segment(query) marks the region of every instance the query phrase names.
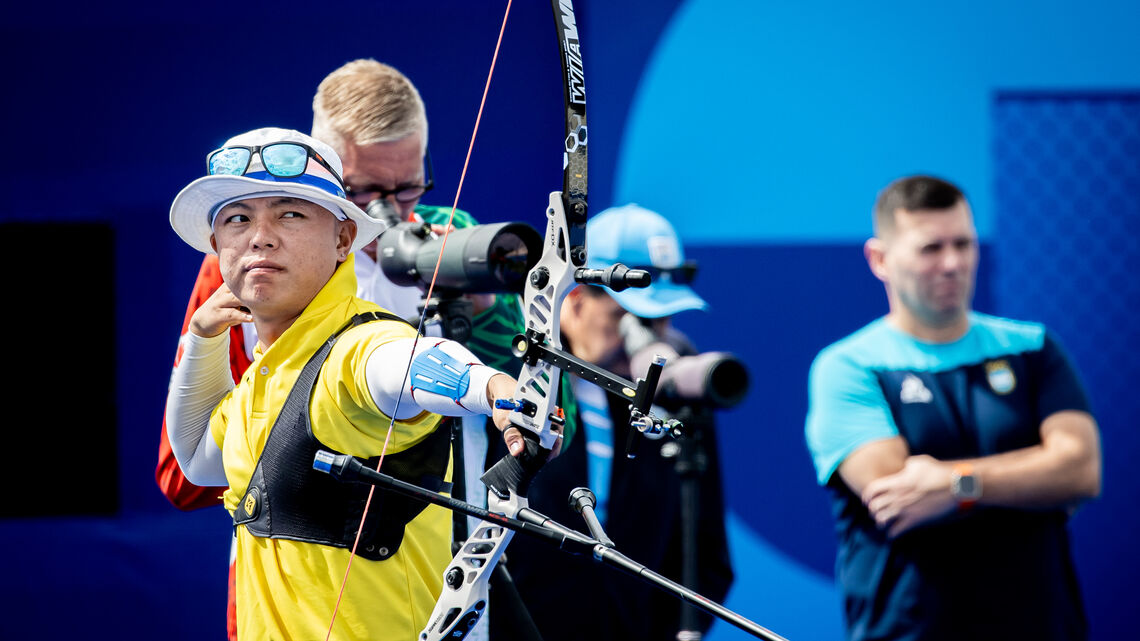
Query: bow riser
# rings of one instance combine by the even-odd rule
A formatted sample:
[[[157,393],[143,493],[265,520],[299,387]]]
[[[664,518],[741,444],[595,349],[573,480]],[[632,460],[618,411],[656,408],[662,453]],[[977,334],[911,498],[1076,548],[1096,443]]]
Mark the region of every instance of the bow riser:
[[[439,641],[443,639],[462,640],[474,627],[486,609],[490,576],[514,534],[513,530],[481,520],[478,525],[461,547],[444,573],[444,588],[429,620],[429,624],[420,634],[419,641]],[[489,499],[489,510],[496,513],[515,514],[527,505],[527,499],[513,494],[505,502],[491,493]]]
[[[544,337],[546,343],[557,350],[561,348],[559,311],[563,299],[574,286],[574,268],[568,259],[569,231],[562,193],[553,191],[548,199],[546,243],[541,259],[531,270],[523,301],[527,329]],[[511,413],[513,423],[536,434],[542,447],[548,450],[553,448],[557,435],[551,428],[551,415],[555,412],[561,373],[560,369],[542,360],[528,358],[521,368],[514,399],[528,401],[537,408],[533,416],[520,412]],[[528,346],[523,342],[516,346],[516,353],[522,355]]]
[[[444,573],[444,588],[420,640],[462,639],[469,633],[485,610],[490,576],[503,551],[513,536],[513,531],[481,520]],[[527,330],[546,337],[551,348],[560,349],[559,308],[567,293],[575,286],[574,269],[568,259],[569,236],[562,192],[552,192],[548,198],[546,242],[541,259],[531,270],[523,301]],[[558,436],[551,428],[551,415],[555,412],[561,375],[560,369],[542,360],[532,358],[523,361],[514,398],[531,403],[535,409],[533,416],[523,412],[512,412],[512,423],[537,435],[541,448],[552,449]],[[526,497],[517,495],[511,488],[505,500],[494,492],[488,492],[488,510],[513,517],[528,505]],[[521,344],[516,346],[516,353],[527,353],[526,339],[520,338]]]

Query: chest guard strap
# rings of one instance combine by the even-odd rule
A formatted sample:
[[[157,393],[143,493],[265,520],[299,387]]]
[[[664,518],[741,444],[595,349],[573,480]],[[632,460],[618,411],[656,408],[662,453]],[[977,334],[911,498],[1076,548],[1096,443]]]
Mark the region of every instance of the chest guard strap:
[[[332,450],[315,438],[311,430],[309,405],[321,368],[336,341],[347,330],[363,323],[378,320],[406,321],[394,315],[380,312],[358,314],[326,340],[303,368],[271,430],[246,492],[234,513],[234,525],[243,525],[254,536],[309,542],[350,549],[353,545],[369,491],[368,485],[339,482],[313,469],[312,462],[318,449]],[[390,492],[379,491],[374,494],[356,554],[369,560],[384,560],[395,554],[403,539],[405,526],[425,508],[427,504]],[[436,491],[450,491],[450,484],[444,482],[450,453],[450,425],[442,424],[423,441],[405,451],[384,456],[383,472],[396,478]],[[375,469],[379,460],[378,456],[368,459],[366,465]]]

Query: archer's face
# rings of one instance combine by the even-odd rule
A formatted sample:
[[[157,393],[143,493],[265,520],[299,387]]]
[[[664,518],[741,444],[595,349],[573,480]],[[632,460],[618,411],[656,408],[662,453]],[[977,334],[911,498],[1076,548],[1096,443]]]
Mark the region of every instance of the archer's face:
[[[355,234],[355,225],[351,220],[340,221],[328,210],[307,200],[283,197],[261,197],[231,203],[220,210],[215,219],[212,242],[218,254],[223,280],[242,304],[250,310],[256,321],[276,321],[296,318],[332,276],[339,262],[345,260]]]

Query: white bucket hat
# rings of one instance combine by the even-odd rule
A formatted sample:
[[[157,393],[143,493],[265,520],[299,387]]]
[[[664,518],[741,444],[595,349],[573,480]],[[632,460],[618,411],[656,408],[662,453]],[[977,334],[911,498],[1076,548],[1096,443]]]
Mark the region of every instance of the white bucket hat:
[[[350,251],[355,252],[373,240],[388,227],[387,223],[370,216],[346,198],[341,175],[343,170],[340,158],[328,145],[297,131],[277,128],[262,128],[232,137],[222,147],[261,147],[280,142],[295,142],[309,147],[328,167],[312,157],[307,157],[304,173],[298,176],[285,178],[272,175],[266,170],[260,153],[251,154],[248,165],[242,175],[209,175],[195,180],[179,192],[171,205],[170,222],[175,232],[191,246],[205,253],[215,253],[210,243],[214,218],[221,208],[233,202],[250,198],[280,196],[296,197],[324,207],[340,220],[351,219],[356,222],[357,232]]]

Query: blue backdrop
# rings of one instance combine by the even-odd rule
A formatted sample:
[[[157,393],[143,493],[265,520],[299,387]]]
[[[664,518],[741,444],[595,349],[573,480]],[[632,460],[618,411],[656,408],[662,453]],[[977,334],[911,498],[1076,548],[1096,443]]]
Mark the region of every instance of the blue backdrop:
[[[795,4],[722,0],[578,1],[589,101],[591,207],[636,202],[668,215],[703,268],[697,286],[713,306],[709,314],[685,313],[677,321],[704,349],[734,350],[749,364],[753,383],[749,399],[722,419],[722,455],[737,581],[727,605],[792,639],[841,639],[839,605],[831,579],[835,548],[825,495],[815,484],[802,436],[807,367],[816,351],[885,311],[885,297],[860,255],[876,191],[893,177],[922,170],[962,183],[973,201],[984,243],[977,308],[1047,322],[1057,330],[1081,367],[1100,420],[1105,453],[1105,494],[1073,519],[1074,546],[1095,640],[1127,636],[1131,602],[1140,590],[1134,546],[1140,490],[1126,471],[1138,453],[1136,375],[1140,189],[1140,41],[1134,37],[1140,6],[1123,0],[1021,3],[1005,0],[940,6],[888,1],[861,5],[828,0]],[[0,24],[0,47],[5,73],[2,223],[102,223],[112,231],[113,280],[101,284],[116,330],[96,333],[76,314],[60,333],[37,333],[38,321],[71,302],[85,275],[39,283],[51,295],[48,309],[6,299],[5,315],[27,322],[24,335],[53,367],[61,407],[23,408],[13,393],[5,427],[42,433],[44,457],[81,492],[85,475],[113,466],[118,508],[114,515],[0,519],[0,637],[222,639],[229,529],[221,509],[181,514],[155,489],[153,470],[166,385],[185,303],[200,257],[169,231],[167,212],[174,193],[200,173],[204,154],[233,133],[267,124],[308,130],[311,96],[323,75],[354,57],[375,57],[407,72],[426,98],[437,187],[428,202],[451,205],[503,11],[499,2],[341,3],[332,8],[285,0],[274,4],[201,2],[186,6],[131,2],[85,10],[26,4]],[[562,95],[549,4],[516,0],[460,203],[484,222],[523,220],[539,226],[548,193],[561,187]],[[115,456],[96,460],[52,438],[54,424],[82,421],[86,408],[67,405],[67,387],[112,379]],[[32,238],[26,271],[5,278],[38,281],[40,260],[66,264],[77,251],[45,235]],[[36,476],[9,490],[9,502],[69,499],[37,496]],[[85,345],[114,345],[114,359],[92,363]],[[720,623],[710,636],[717,641],[744,637]]]

